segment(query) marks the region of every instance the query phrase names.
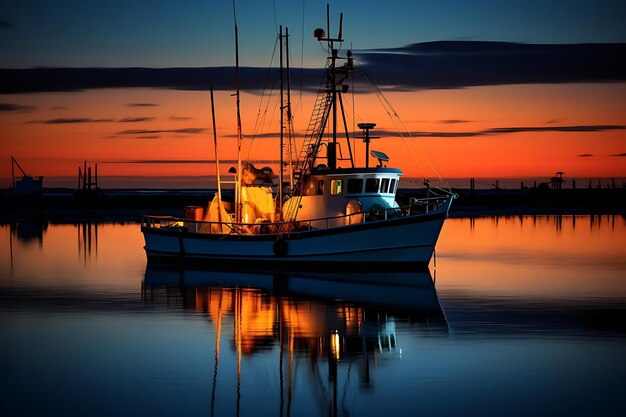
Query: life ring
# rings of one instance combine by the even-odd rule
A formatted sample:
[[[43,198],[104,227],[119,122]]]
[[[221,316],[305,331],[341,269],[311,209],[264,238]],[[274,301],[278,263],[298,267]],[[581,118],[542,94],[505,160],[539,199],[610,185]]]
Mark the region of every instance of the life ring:
[[[346,205],[345,213],[346,215],[346,225],[356,224],[364,222],[364,217],[357,214],[363,212],[362,203],[357,199],[351,199]]]
[[[285,256],[287,253],[288,249],[288,245],[287,241],[283,238],[281,237],[276,240],[273,245],[273,251],[276,256]]]

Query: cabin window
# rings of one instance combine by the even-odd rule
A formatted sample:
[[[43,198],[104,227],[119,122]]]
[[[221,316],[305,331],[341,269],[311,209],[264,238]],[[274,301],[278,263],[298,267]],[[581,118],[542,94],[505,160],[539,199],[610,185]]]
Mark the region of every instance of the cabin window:
[[[347,183],[347,193],[350,194],[359,194],[362,192],[363,186],[363,180],[361,179],[349,179]]]
[[[342,184],[342,180],[338,179],[340,180],[332,180],[331,183],[331,189],[330,191],[331,195],[338,195],[342,194],[343,190]]]
[[[379,189],[379,179],[377,178],[370,178],[366,180],[365,188],[365,192],[368,193],[377,193]]]
[[[323,180],[319,180],[317,184],[316,193],[316,195],[323,195],[324,193],[324,185],[325,181]]]
[[[317,185],[317,183],[313,181],[308,181],[306,184],[306,186],[303,191],[303,195],[308,195],[306,196],[314,195]]]
[[[380,193],[388,193],[390,179],[388,178],[383,178],[381,182]]]
[[[396,181],[395,179],[391,179],[391,181],[389,189],[389,193],[395,193]]]

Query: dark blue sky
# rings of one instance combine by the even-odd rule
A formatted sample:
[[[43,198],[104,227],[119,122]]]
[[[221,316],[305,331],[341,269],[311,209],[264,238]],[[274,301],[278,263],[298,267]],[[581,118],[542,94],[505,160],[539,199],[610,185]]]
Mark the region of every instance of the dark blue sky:
[[[0,68],[27,68],[39,66],[76,67],[170,67],[227,66],[233,63],[233,29],[232,0],[188,0],[184,1],[112,0],[105,1],[83,0],[21,0],[4,2],[0,10]],[[483,40],[534,43],[557,43],[626,42],[626,2],[622,0],[516,0],[454,1],[386,0],[345,0],[330,2],[335,24],[340,10],[345,13],[344,34],[355,49],[392,48],[419,42],[442,40]],[[237,0],[237,7],[240,35],[242,65],[266,66],[271,56],[277,23],[290,26],[294,65],[300,65],[301,45],[304,44],[304,66],[318,66],[323,53],[312,37],[313,28],[325,25],[325,0]]]

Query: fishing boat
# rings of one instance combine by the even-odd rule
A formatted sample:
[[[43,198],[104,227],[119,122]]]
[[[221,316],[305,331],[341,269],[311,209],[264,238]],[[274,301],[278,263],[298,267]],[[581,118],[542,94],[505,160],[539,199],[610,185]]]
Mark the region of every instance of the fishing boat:
[[[252,163],[241,160],[241,128],[239,112],[239,84],[237,80],[238,165],[228,170],[234,179],[234,203],[229,205],[222,198],[217,150],[215,145],[218,192],[205,210],[201,208],[189,208],[184,218],[143,216],[141,224],[148,259],[193,263],[197,262],[250,263],[256,267],[289,268],[311,265],[318,269],[335,269],[340,266],[383,267],[427,265],[431,258],[439,235],[455,195],[444,188],[429,189],[424,198],[412,198],[409,205],[401,206],[395,201],[402,169],[389,166],[390,158],[383,152],[368,149],[376,123],[359,123],[365,148],[364,166],[356,166],[345,116],[343,96],[350,90],[349,80],[355,69],[355,59],[350,51],[340,57],[339,50],[343,42],[341,14],[338,35],[330,37],[330,27],[315,30],[314,37],[321,43],[327,45],[329,54],[323,78],[299,152],[295,152],[295,142],[284,143],[284,126],[291,123],[291,105],[289,95],[289,77],[283,77],[289,70],[288,52],[283,52],[283,40],[288,51],[288,29],[279,31],[281,64],[280,161],[277,176],[270,168],[256,169]],[[338,132],[340,126],[344,126],[348,157],[344,157]],[[286,70],[282,63],[286,55]],[[215,142],[215,121],[213,117]]]

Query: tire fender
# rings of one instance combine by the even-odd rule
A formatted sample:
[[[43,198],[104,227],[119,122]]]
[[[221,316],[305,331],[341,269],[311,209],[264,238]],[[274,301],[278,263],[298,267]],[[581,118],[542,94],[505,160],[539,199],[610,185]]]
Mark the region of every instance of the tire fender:
[[[273,243],[273,251],[276,256],[284,256],[287,254],[288,250],[288,244],[287,242],[284,238],[280,237]]]

